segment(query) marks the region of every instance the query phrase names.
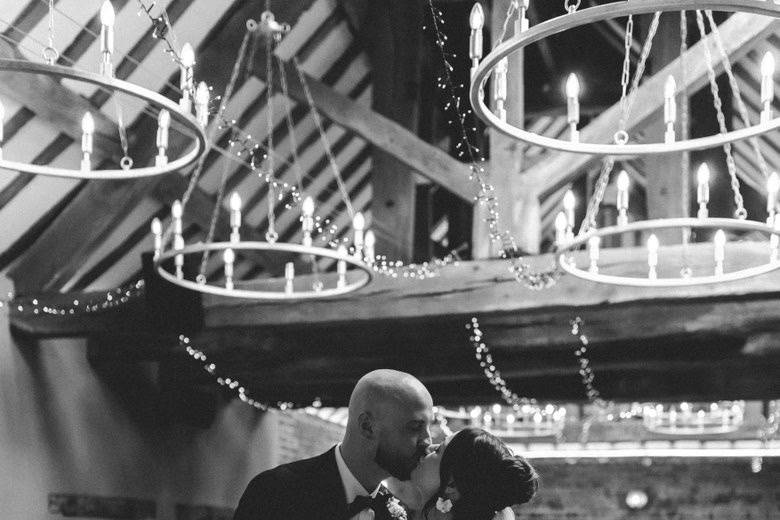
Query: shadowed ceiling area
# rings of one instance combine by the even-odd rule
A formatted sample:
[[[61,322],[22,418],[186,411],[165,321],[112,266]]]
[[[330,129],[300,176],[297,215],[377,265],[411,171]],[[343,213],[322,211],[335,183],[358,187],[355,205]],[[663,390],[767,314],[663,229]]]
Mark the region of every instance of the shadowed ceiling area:
[[[478,315],[506,377],[520,393],[561,401],[585,400],[569,322],[579,315],[589,326],[593,365],[603,393],[618,400],[780,398],[780,276],[776,273],[727,287],[656,290],[615,288],[564,278],[552,289],[534,292],[516,281],[503,261],[478,252],[487,232],[476,226],[475,187],[467,164],[460,161],[446,92],[437,85],[443,65],[431,33],[429,3],[409,0],[377,4],[368,0],[270,0],[271,12],[292,28],[273,48],[269,65],[266,38],[253,36],[230,99],[217,99],[232,127],[212,119],[206,132],[214,137],[197,179],[191,168],[164,176],[118,181],[67,179],[0,170],[0,272],[27,310],[39,299],[67,309],[75,301],[103,300],[107,291],[145,280],[143,295],[125,304],[75,316],[21,311],[11,317],[15,333],[33,338],[68,336],[88,337],[90,360],[97,366],[120,367],[151,359],[174,384],[201,389],[213,386],[213,378],[185,353],[176,337],[184,333],[226,373],[241,381],[259,399],[307,404],[317,397],[327,406],[344,405],[356,376],[383,365],[418,374],[442,404],[490,402],[497,398],[477,362],[464,325]],[[336,241],[353,236],[350,208],[363,213],[377,237],[377,249],[393,261],[426,262],[454,251],[461,263],[444,266],[432,280],[381,277],[363,292],[326,301],[269,303],[205,296],[171,287],[155,275],[141,256],[153,248],[152,219],[169,226],[172,203],[190,190],[182,231],[187,243],[206,241],[214,224],[214,240],[229,240],[229,193],[236,191],[243,201],[242,239],[264,241],[271,220],[282,242],[302,242],[300,207],[286,192],[270,192],[263,171],[270,153],[276,181],[314,198],[318,218]],[[86,109],[94,113],[99,130],[93,162],[116,166],[125,146],[137,166],[154,163],[157,112],[131,98],[86,83],[0,71],[0,99],[4,107],[2,153],[5,159],[52,166],[77,165],[81,157],[81,118]],[[166,13],[171,29],[169,40],[194,46],[196,79],[208,83],[214,97],[225,92],[250,18],[258,20],[266,4],[248,0],[112,0],[116,13],[114,75],[178,101],[180,72],[150,19]],[[598,22],[529,46],[524,56],[524,127],[546,137],[566,139],[569,129],[563,83],[571,71],[583,77],[581,135],[601,139],[609,109],[619,102],[625,19]],[[4,0],[0,21],[0,58],[38,61],[51,36],[60,64],[95,71],[100,58],[100,0],[54,0],[52,33],[47,0]],[[522,187],[533,194],[538,235],[532,247],[519,247],[535,270],[549,267],[562,195],[571,188],[585,202],[601,169],[599,159],[514,143],[512,149],[523,157]],[[737,93],[751,122],[761,113],[761,58],[768,52],[780,57],[780,30],[775,19],[754,30],[731,55],[734,81],[718,71],[729,128],[744,128]],[[761,162],[771,171],[780,167],[780,140],[775,132],[733,144],[736,171],[750,215],[765,211],[767,190]],[[656,202],[681,197],[656,177],[667,164],[655,157],[621,157],[617,165],[631,176],[631,205],[636,219],[657,217]],[[455,81],[466,104],[469,76],[468,23],[471,1],[433,0],[444,19]],[[281,277],[288,257],[243,252],[236,258],[235,276],[251,284]],[[719,133],[704,74],[691,80],[691,136]],[[492,132],[474,121],[469,131],[498,177],[502,167]],[[653,116],[629,128],[639,142],[656,141],[662,133],[662,99]],[[691,153],[691,165],[707,161],[726,189],[726,158],[719,149]],[[677,57],[678,46],[657,42],[646,72],[649,78]],[[563,14],[563,2],[532,1],[528,15],[532,25]],[[629,43],[631,67],[637,66],[651,17],[637,17],[634,39]],[[746,34],[751,27],[742,14],[715,14],[724,34]],[[731,216],[732,198],[713,189],[712,216]],[[210,282],[223,283],[224,269],[215,254],[204,272]],[[485,6],[488,20],[501,19],[508,2],[497,0]],[[661,40],[679,27],[670,14],[661,25]],[[174,132],[169,149],[183,150],[188,139]],[[693,17],[688,26],[691,48],[700,40]],[[307,97],[307,87],[323,125],[324,140]],[[610,184],[604,202],[614,210],[616,191]],[[323,258],[317,268],[335,272],[336,262]],[[498,28],[488,22],[485,47]],[[616,245],[641,246],[637,236]],[[116,129],[120,119],[126,127],[126,140]],[[585,217],[585,204],[578,205],[577,219]],[[257,148],[241,149],[249,136]],[[304,81],[297,75],[293,60],[299,61]]]

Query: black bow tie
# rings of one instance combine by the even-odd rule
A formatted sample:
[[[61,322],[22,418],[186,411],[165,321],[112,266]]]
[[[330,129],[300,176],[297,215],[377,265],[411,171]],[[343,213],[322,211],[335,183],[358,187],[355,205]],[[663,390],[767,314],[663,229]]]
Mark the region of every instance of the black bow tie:
[[[378,514],[385,508],[389,496],[389,492],[386,488],[381,487],[375,498],[368,496],[357,496],[353,502],[348,505],[347,512],[347,518],[352,518],[353,516],[366,509],[371,509]]]

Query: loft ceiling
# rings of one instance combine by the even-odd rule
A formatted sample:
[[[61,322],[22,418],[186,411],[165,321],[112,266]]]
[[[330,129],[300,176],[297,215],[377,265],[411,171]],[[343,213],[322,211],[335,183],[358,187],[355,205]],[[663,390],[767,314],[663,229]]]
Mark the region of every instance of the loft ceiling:
[[[493,400],[490,388],[473,362],[462,326],[473,312],[485,316],[485,332],[500,339],[511,380],[518,388],[561,400],[583,397],[567,335],[546,340],[552,328],[565,332],[567,319],[579,311],[591,316],[597,330],[614,319],[642,320],[645,306],[662,321],[671,319],[663,299],[634,295],[627,311],[621,302],[542,299],[507,278],[503,263],[454,267],[440,293],[427,294],[436,281],[384,286],[346,302],[294,307],[207,302],[206,327],[198,333],[207,349],[269,399],[307,399],[319,394],[332,404],[342,404],[349,384],[360,372],[383,364],[417,371],[447,400]],[[376,70],[378,27],[395,29],[408,11],[424,16],[418,1],[398,2],[392,11],[380,11],[368,0],[273,0],[271,6],[277,17],[294,27],[275,51],[285,61],[296,55],[312,83],[331,146],[354,205],[379,226],[394,215],[411,227],[427,211],[420,205],[393,208],[376,202],[375,179],[388,167],[420,172],[415,181],[433,191],[442,187],[453,195],[427,209],[450,218],[450,228],[470,228],[469,186],[463,166],[428,143],[450,143],[434,79],[441,64],[427,33],[421,36],[413,75],[393,81],[415,93],[411,120],[388,109],[395,101],[386,91],[394,69]],[[131,182],[87,182],[0,171],[0,268],[23,297],[75,292],[80,298],[142,277],[141,253],[151,249],[150,221],[168,216],[171,202],[185,192],[189,172]],[[630,321],[623,336],[606,326],[597,336],[593,366],[607,393],[627,398],[713,398],[778,396],[777,320],[773,322],[778,281],[771,278],[768,291],[673,296],[671,307],[693,322],[712,324],[689,330],[684,323],[632,340]],[[526,58],[526,126],[554,138],[567,132],[560,84],[569,71],[579,70],[588,86],[582,109],[594,119],[614,101],[623,43],[619,25],[601,23],[529,48]],[[20,87],[19,78],[0,73],[0,94],[6,109],[4,155],[41,164],[63,164],[78,161],[80,105],[93,105],[106,121],[116,121],[115,103],[107,94],[72,82],[48,85],[49,91],[68,103],[53,103],[40,92]],[[89,335],[92,357],[113,363],[129,362],[135,356],[167,361],[188,385],[212,384],[203,374],[190,372],[171,338],[176,335],[150,326],[148,313],[162,304],[154,299],[82,320],[16,317],[16,329],[30,335]],[[179,42],[190,41],[197,50],[196,77],[223,91],[249,18],[259,18],[263,3],[249,0],[160,0],[155,9],[165,7]],[[287,102],[292,110],[304,189],[316,197],[319,211],[347,234],[351,225],[308,109],[292,76],[289,100],[274,87],[274,147],[290,162],[292,141],[281,115]],[[221,132],[192,197],[184,228],[188,242],[205,238],[222,174],[245,201],[245,236],[263,237],[267,224],[267,189],[262,181],[229,153],[227,132]],[[114,0],[117,17],[116,75],[174,97],[179,73],[133,0]],[[61,0],[55,2],[56,42],[64,63],[93,70],[96,66],[99,1]],[[37,59],[47,31],[47,1],[6,0],[0,19],[0,56]],[[540,194],[544,244],[548,244],[563,190],[571,184],[584,192],[594,164],[573,164],[560,154],[528,147],[525,162],[532,175],[556,177]],[[266,140],[265,54],[260,40],[226,112],[257,140]],[[780,35],[776,24],[740,50],[734,72],[753,121],[759,116],[760,58],[767,49],[779,55]],[[134,158],[149,158],[156,123],[138,107],[121,100]],[[350,321],[354,309],[382,309],[384,298],[411,301],[418,298],[447,310],[425,320],[402,313]],[[468,1],[434,2],[444,12],[453,53],[466,57]],[[748,189],[748,204],[759,205],[763,186],[749,142],[734,146],[738,170]],[[262,278],[278,268],[279,261],[244,255],[236,266],[236,276]],[[635,182],[635,197],[642,201],[653,174],[646,161],[635,159],[623,163]],[[298,217],[276,203],[277,226],[284,240],[298,241]],[[780,166],[780,142],[774,135],[761,138],[761,152],[772,167]],[[532,22],[562,14],[562,2],[532,2]],[[467,298],[474,289],[501,304],[449,307],[449,298]],[[344,317],[305,327],[327,308],[341,309]],[[753,321],[710,323],[729,313],[757,313]],[[120,156],[119,136],[105,141],[103,158]],[[285,164],[278,172],[282,181],[295,182],[295,169]],[[264,314],[294,316],[296,321],[263,321]],[[571,282],[563,282],[555,294],[581,291]],[[213,263],[208,274],[218,280],[221,270]],[[458,224],[451,206],[467,216]],[[247,315],[259,320],[251,325],[237,318]],[[745,356],[758,343],[760,356]],[[399,162],[388,165],[382,150]],[[237,321],[217,321],[233,313]],[[522,321],[536,316],[533,328]],[[455,73],[467,76],[467,64]],[[696,114],[693,123],[708,124]],[[551,173],[545,168],[566,163]]]

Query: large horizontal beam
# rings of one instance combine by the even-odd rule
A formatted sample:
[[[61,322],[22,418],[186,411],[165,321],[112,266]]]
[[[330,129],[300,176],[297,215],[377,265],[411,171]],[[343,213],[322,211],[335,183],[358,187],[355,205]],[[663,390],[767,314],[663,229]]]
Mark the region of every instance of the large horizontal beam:
[[[707,61],[705,55],[705,45],[716,62],[715,69],[718,73],[724,69],[714,38],[710,36],[689,49],[685,55],[686,71],[684,85],[679,77],[681,58],[677,59],[646,80],[636,91],[631,118],[628,122],[626,130],[631,134],[644,127],[658,116],[663,107],[664,100],[662,94],[665,82],[668,75],[676,75],[679,89],[694,92],[707,83]],[[738,61],[757,43],[777,31],[780,26],[780,21],[775,18],[759,16],[745,13],[736,13],[719,27],[725,49],[732,63]],[[542,187],[543,194],[571,181],[578,173],[600,159],[591,155],[554,152],[542,161],[522,174]],[[611,143],[618,127],[621,114],[620,103],[616,103],[582,129],[580,137],[581,142],[596,143]],[[661,136],[651,136],[652,140]]]
[[[330,87],[304,73],[313,101],[319,112],[337,124],[358,135],[373,145],[378,147],[427,178],[453,193],[469,203],[473,203],[476,191],[469,178],[471,174],[470,167],[449,156],[446,152],[424,141],[399,124],[373,111],[369,106],[363,105],[337,92]],[[289,95],[300,103],[307,103],[305,93],[297,71],[292,63],[287,63],[283,72],[286,76]],[[254,71],[262,80],[265,68],[255,66]],[[282,86],[275,84],[275,89]]]

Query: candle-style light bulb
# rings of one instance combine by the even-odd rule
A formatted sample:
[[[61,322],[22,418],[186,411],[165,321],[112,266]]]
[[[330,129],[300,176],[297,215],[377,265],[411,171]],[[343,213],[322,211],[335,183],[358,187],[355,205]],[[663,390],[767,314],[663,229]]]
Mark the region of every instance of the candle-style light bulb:
[[[192,47],[189,43],[185,43],[182,48],[180,58],[180,88],[182,92],[182,96],[179,102],[180,106],[187,112],[191,111],[192,105],[191,97],[194,86],[193,68],[195,61],[194,51]]]
[[[170,114],[168,110],[162,109],[158,115],[158,125],[156,137],[156,145],[158,149],[158,153],[155,159],[155,166],[163,166],[168,163],[167,152],[169,141]]]
[[[648,278],[653,279],[657,279],[657,274],[656,270],[658,263],[658,258],[659,240],[655,234],[651,234],[647,241],[648,259],[648,268],[649,266]]]
[[[346,286],[347,280],[346,282],[347,265],[346,261],[342,260],[338,260],[337,263],[337,288],[342,288]],[[346,247],[341,244],[337,249],[337,255],[344,257],[348,254]]]
[[[484,12],[480,3],[476,2],[472,8],[469,18],[470,29],[469,54],[472,64],[471,71],[472,77],[478,65],[483,53],[483,36],[482,31],[485,19]]]
[[[197,88],[195,98],[195,103],[196,119],[201,126],[205,128],[208,124],[210,93],[208,86],[205,82],[200,82]]]
[[[364,259],[368,264],[374,263],[375,259],[375,252],[376,238],[375,234],[372,230],[368,230],[365,235]]]
[[[708,218],[708,212],[707,205],[709,201],[709,192],[710,170],[706,163],[702,163],[697,172],[697,179],[698,183],[697,190],[697,199],[699,206],[698,215],[697,213],[698,218]]]
[[[777,203],[778,193],[780,190],[780,178],[777,172],[773,171],[769,176],[767,180],[767,209],[768,215],[767,224],[772,225],[774,221],[774,217],[777,211]]]
[[[567,236],[568,220],[565,213],[561,210],[556,216],[554,224],[555,228],[556,236],[555,242],[557,247],[560,248],[567,242]]]
[[[225,288],[231,291],[234,287],[233,277],[234,275],[234,270],[235,254],[233,249],[227,247],[223,254],[224,269],[225,283]]]
[[[151,223],[151,230],[154,237],[154,259],[158,259],[161,254],[162,250],[162,224],[159,218],[155,217]]]
[[[518,5],[519,10],[517,19],[515,23],[515,35],[517,35],[529,29],[529,21],[527,17],[528,9],[530,5],[530,0],[521,0]]]
[[[664,121],[666,125],[665,140],[666,143],[673,143],[676,139],[674,126],[676,121],[676,113],[677,109],[676,104],[676,94],[677,90],[676,83],[674,76],[670,75],[666,81],[664,91]]]
[[[363,255],[364,240],[365,218],[361,212],[356,212],[353,218],[353,225],[354,235],[353,239],[354,251],[354,255],[359,259],[361,259]]]
[[[579,132],[577,128],[580,118],[579,96],[580,92],[580,84],[578,78],[575,73],[570,73],[567,79],[565,88],[567,101],[567,120],[570,126],[570,138],[572,142],[579,142]]]
[[[184,275],[183,273],[184,259],[184,254],[176,254],[174,260],[176,277],[179,279],[183,279]],[[174,235],[173,245],[175,251],[180,251],[184,249],[184,238],[180,235]]]
[[[775,59],[772,51],[767,51],[764,55],[761,64],[761,90],[760,88],[762,106],[761,123],[768,123],[772,118],[772,104],[774,96],[774,85]]]
[[[725,257],[725,251],[726,237],[725,233],[722,229],[718,229],[715,234],[713,239],[714,247],[715,276],[723,275],[723,264]]]
[[[617,191],[616,206],[618,211],[617,224],[620,226],[625,226],[628,222],[627,212],[629,203],[629,193],[630,181],[628,173],[622,169],[618,175],[616,183],[617,185]]]
[[[231,231],[230,240],[232,243],[236,243],[240,242],[240,228],[242,220],[241,214],[242,202],[240,195],[234,191],[229,199],[230,215],[230,221]]]
[[[113,77],[112,55],[114,51],[114,32],[115,14],[113,6],[109,0],[105,0],[102,5],[100,11],[100,21],[101,25],[100,38],[100,50],[101,54],[100,63],[100,74],[109,77]]]
[[[285,269],[284,273],[285,277],[285,294],[292,294],[294,289],[293,284],[295,275],[294,262],[287,262],[285,265]]]
[[[302,203],[302,218],[301,216],[303,240],[302,241],[303,245],[308,247],[312,246],[312,235],[314,228],[314,221],[313,217],[315,208],[314,200],[311,196],[307,196]]]
[[[502,58],[495,67],[493,74],[494,97],[495,103],[496,114],[502,121],[506,121],[506,112],[505,103],[507,96],[507,82],[508,60],[507,58]]]
[[[563,206],[567,220],[567,227],[566,232],[568,241],[569,240],[573,239],[573,231],[575,224],[575,215],[574,211],[576,203],[575,196],[571,190],[567,190],[563,198]]]
[[[590,273],[598,273],[598,262],[600,254],[600,246],[601,238],[598,236],[593,236],[588,239],[588,247],[590,263],[589,268]]]
[[[91,163],[90,156],[93,150],[94,119],[89,112],[86,112],[82,119],[82,137],[81,148],[82,152],[81,171],[89,171],[91,168]]]
[[[182,223],[183,208],[181,203],[179,200],[175,200],[171,207],[171,213],[174,231],[174,235],[182,235],[183,230]]]

